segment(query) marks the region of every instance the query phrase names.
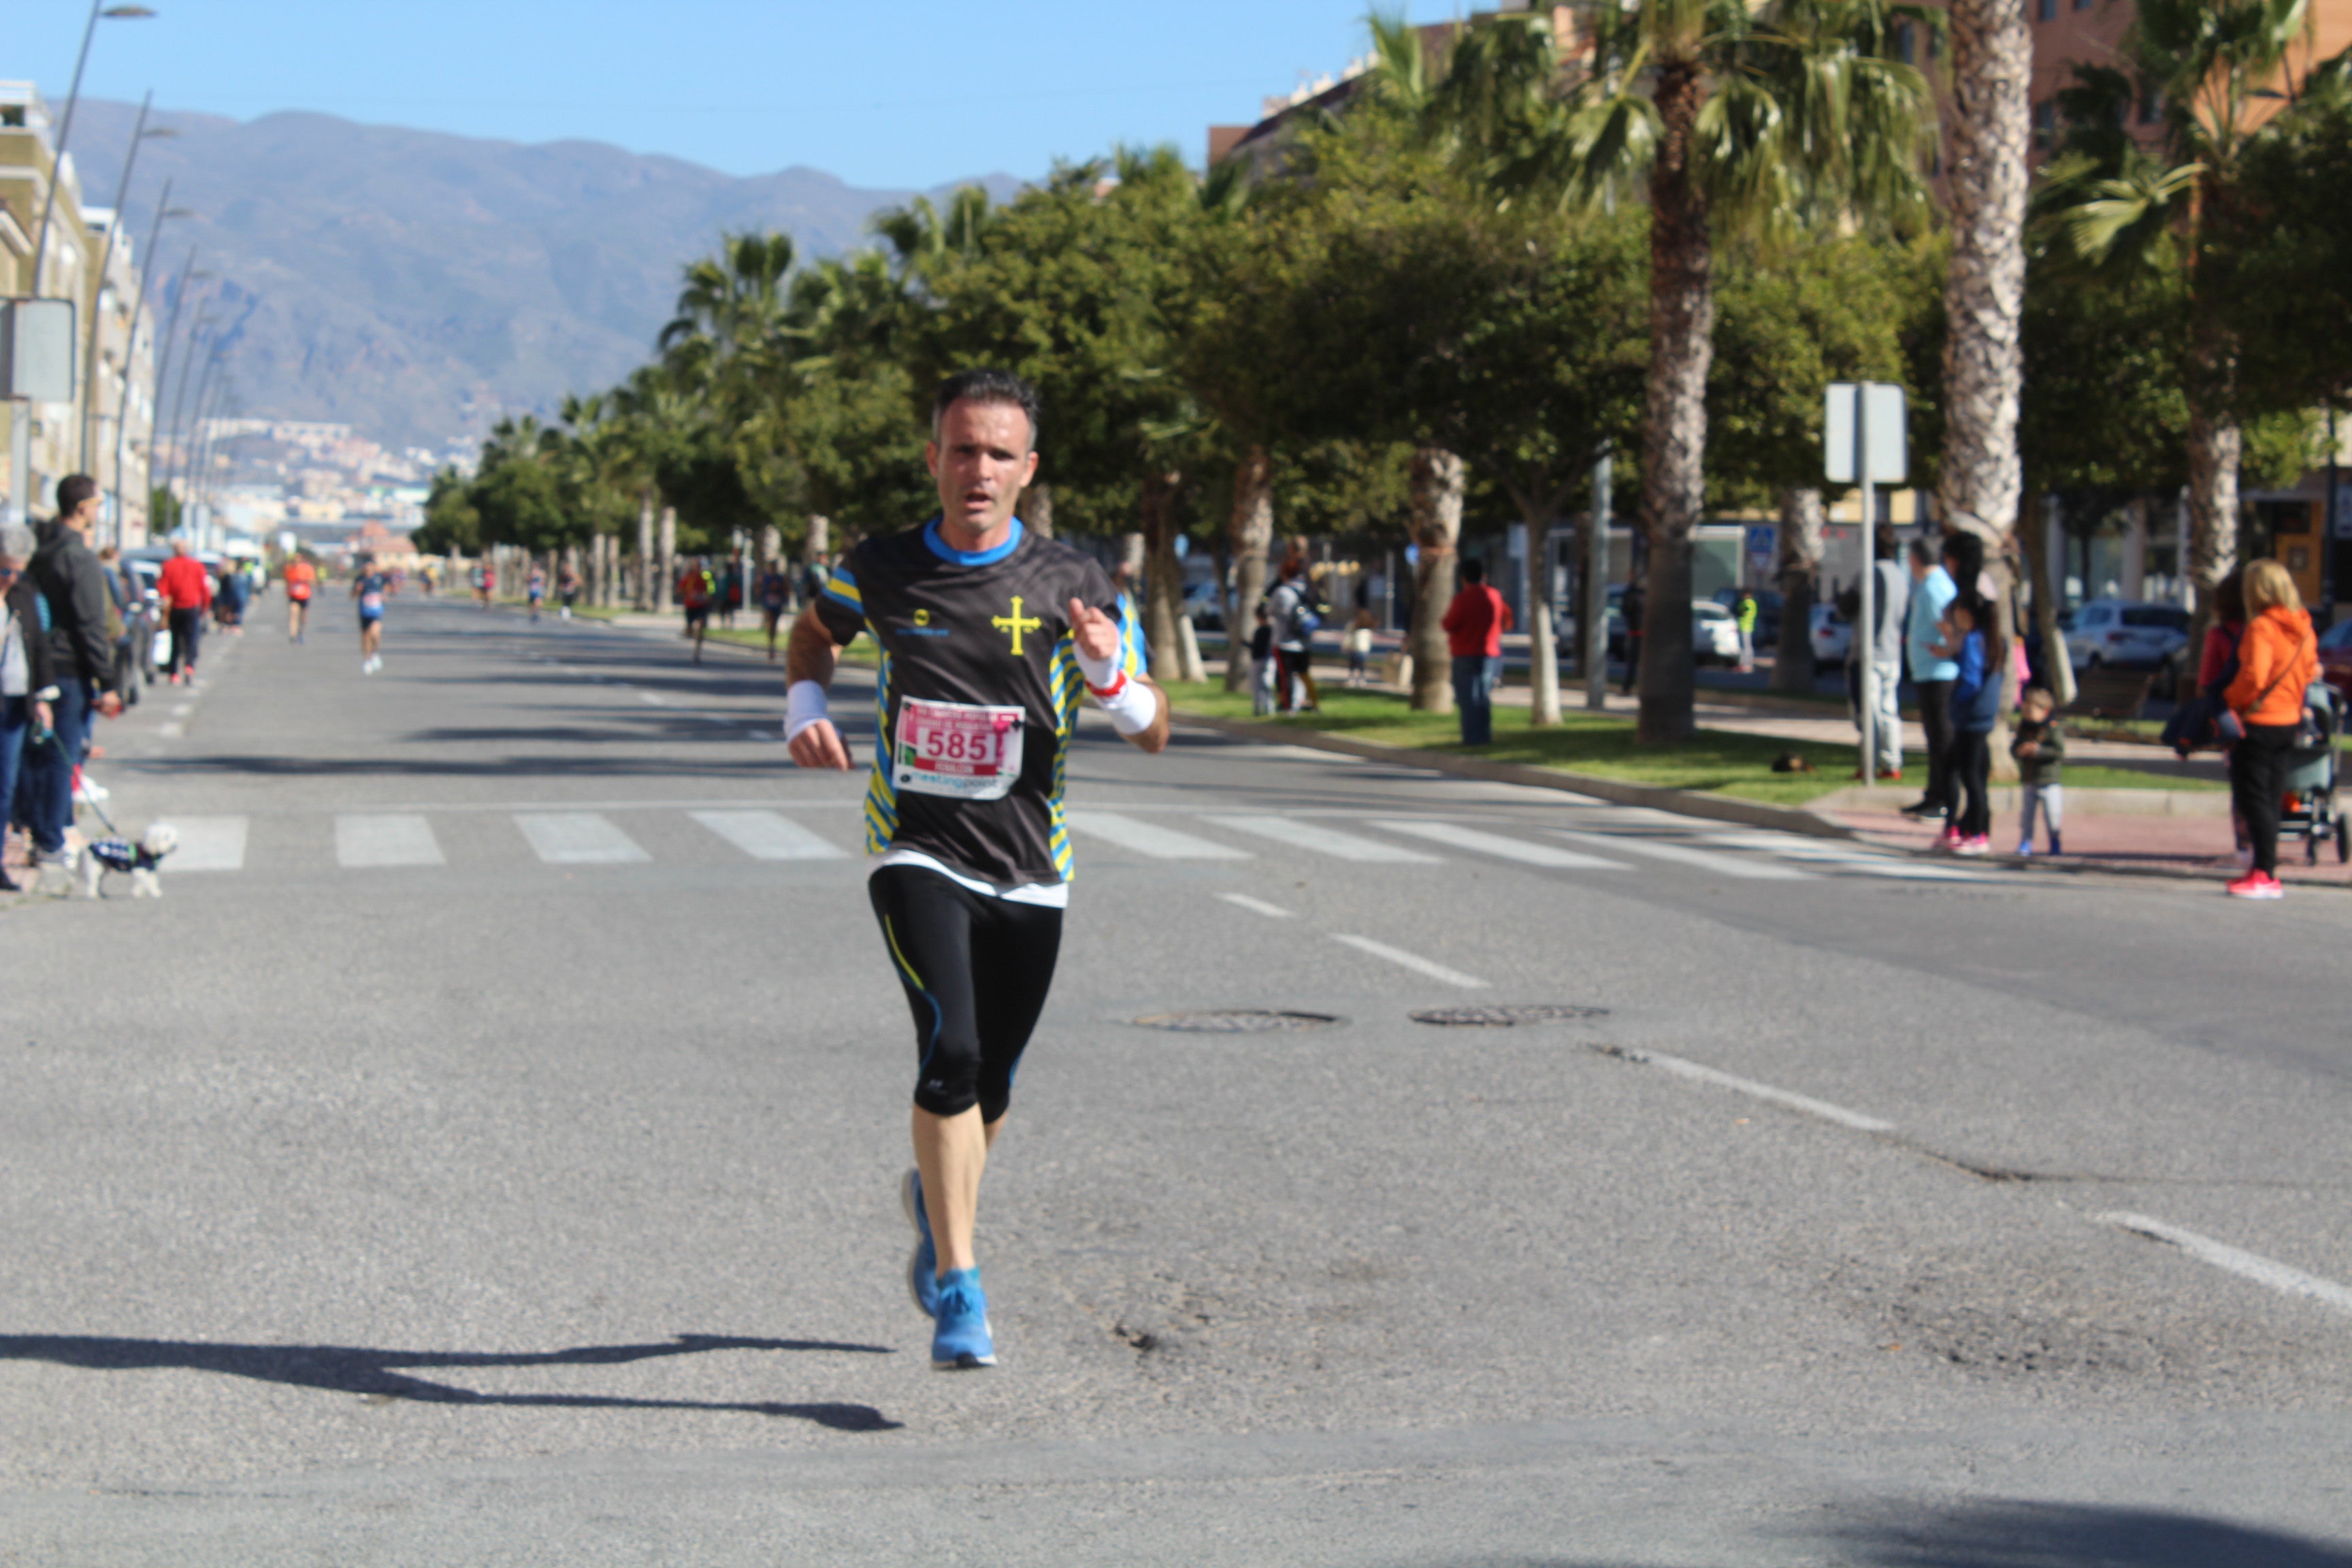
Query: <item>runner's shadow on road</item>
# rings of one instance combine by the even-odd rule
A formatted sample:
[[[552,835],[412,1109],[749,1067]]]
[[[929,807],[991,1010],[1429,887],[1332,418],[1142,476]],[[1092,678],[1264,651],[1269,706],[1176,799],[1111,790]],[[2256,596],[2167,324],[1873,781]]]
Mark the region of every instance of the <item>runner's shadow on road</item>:
[[[1945,1508],[1888,1514],[1834,1533],[1851,1561],[1878,1568],[2352,1568],[2352,1546],[2166,1510],[1990,1500]]]
[[[740,1403],[546,1394],[485,1394],[404,1374],[396,1369],[568,1366],[620,1364],[656,1357],[721,1351],[821,1352],[857,1354],[890,1354],[888,1347],[833,1342],[688,1335],[656,1344],[583,1347],[539,1353],[428,1352],[318,1346],[247,1345],[73,1336],[0,1336],[0,1360],[39,1361],[97,1371],[175,1369],[206,1372],[386,1400],[479,1405],[721,1411],[797,1418],[841,1431],[886,1431],[901,1426],[868,1405]]]

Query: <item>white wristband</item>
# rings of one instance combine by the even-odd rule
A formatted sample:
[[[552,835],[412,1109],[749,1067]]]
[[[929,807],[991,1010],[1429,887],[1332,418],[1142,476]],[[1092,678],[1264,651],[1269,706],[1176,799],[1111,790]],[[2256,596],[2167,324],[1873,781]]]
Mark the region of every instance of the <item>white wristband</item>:
[[[788,703],[784,724],[784,738],[788,744],[811,724],[829,719],[829,705],[826,687],[815,681],[804,679],[791,684],[788,689]]]
[[[1110,720],[1115,730],[1123,736],[1135,735],[1150,728],[1159,716],[1159,698],[1154,688],[1140,679],[1128,679],[1108,698],[1097,692],[1091,693],[1098,706]]]
[[[1097,659],[1090,657],[1076,646],[1074,638],[1073,652],[1089,687],[1097,689],[1109,689],[1117,686],[1119,668],[1118,650],[1108,658]]]

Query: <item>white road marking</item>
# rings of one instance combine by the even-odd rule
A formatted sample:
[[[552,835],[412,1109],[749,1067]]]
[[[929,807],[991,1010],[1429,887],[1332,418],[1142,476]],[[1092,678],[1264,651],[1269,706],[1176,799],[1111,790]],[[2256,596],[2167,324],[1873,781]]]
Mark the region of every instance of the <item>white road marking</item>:
[[[541,860],[553,864],[614,864],[647,861],[650,858],[635,842],[608,819],[595,813],[575,812],[572,813],[517,814],[513,818]]]
[[[747,738],[755,741],[770,741],[779,739],[781,737],[765,730],[748,730],[744,731]]]
[[[171,710],[171,716],[174,718],[184,718],[193,711],[194,703],[183,702],[173,706]]]
[[[1293,912],[1276,905],[1243,893],[1227,891],[1217,894],[1220,899],[1268,918],[1287,919],[1295,918]]]
[[[336,855],[339,865],[348,868],[374,868],[446,864],[446,858],[425,816],[411,814],[340,815],[335,819]]]
[[[753,858],[771,861],[845,858],[847,853],[793,820],[769,810],[696,811],[689,814],[694,820],[723,837]]]
[[[2290,1296],[2308,1298],[2342,1310],[2352,1311],[2352,1289],[2156,1219],[2126,1212],[2109,1212],[2092,1216],[2095,1220],[2178,1247],[2200,1260]]]
[[[1627,1059],[1657,1067],[1674,1075],[1723,1088],[1859,1131],[1879,1133],[1894,1131],[1894,1124],[1821,1100],[1779,1089],[1675,1057],[1649,1050],[1622,1047],[1614,1051]]]
[[[1447,984],[1465,988],[1484,988],[1487,982],[1422,956],[1363,936],[1330,932],[1333,940]]]
[[[160,725],[157,733],[161,738],[179,738],[184,735],[184,725],[176,721],[171,721]]]
[[[1591,845],[1692,867],[1737,879],[1789,880],[1813,879],[1811,873],[1769,861],[1717,853],[1671,841],[1632,835],[1603,835],[1553,828],[1559,837]]]
[[[1263,760],[1300,761],[1345,764],[1359,764],[1365,760],[1356,755],[1291,744],[1216,744],[1213,742],[1197,750],[1188,748],[1181,754],[1201,756],[1207,760]]]
[[[1764,852],[1783,858],[1832,866],[1857,873],[1906,879],[1974,881],[1990,879],[1982,874],[1951,866],[1885,854],[1795,835],[1761,832],[1706,834],[1706,842]]]
[[[178,836],[178,847],[163,865],[167,872],[232,871],[242,869],[246,854],[249,819],[245,816],[168,818]]]
[[[1370,825],[1391,832],[1416,837],[1459,848],[1549,868],[1631,870],[1623,862],[1598,858],[1533,842],[1496,835],[1447,822],[1421,820],[1376,820]]]
[[[660,694],[645,690],[639,690],[635,693],[642,701],[654,705],[668,706],[667,700]]]
[[[1202,817],[1207,821],[1278,842],[1293,848],[1306,850],[1351,861],[1363,862],[1436,864],[1440,859],[1419,852],[1340,832],[1291,817],[1265,816],[1217,816]]]
[[[1226,860],[1253,858],[1249,852],[1116,813],[1087,810],[1068,813],[1068,826],[1080,832],[1150,858],[1163,859]]]

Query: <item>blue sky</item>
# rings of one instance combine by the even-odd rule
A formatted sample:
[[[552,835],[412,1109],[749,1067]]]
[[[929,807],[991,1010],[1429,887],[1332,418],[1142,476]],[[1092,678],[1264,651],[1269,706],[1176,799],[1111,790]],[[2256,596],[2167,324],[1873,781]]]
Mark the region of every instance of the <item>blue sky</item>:
[[[159,105],[248,119],[286,108],[525,142],[583,137],[677,156],[741,175],[806,163],[862,185],[921,187],[975,174],[1041,174],[1056,155],[1087,156],[1119,142],[1174,142],[1192,163],[1202,159],[1207,124],[1253,121],[1260,99],[1339,67],[1364,48],[1363,0],[1194,0],[1181,6],[1000,0],[975,6],[919,0],[814,5],[749,0],[150,0],[155,19],[100,21],[84,91],[132,101],[152,86]],[[88,6],[83,0],[14,0],[0,77],[30,77],[61,103]],[[1421,5],[1415,21],[1454,15],[1452,7]]]

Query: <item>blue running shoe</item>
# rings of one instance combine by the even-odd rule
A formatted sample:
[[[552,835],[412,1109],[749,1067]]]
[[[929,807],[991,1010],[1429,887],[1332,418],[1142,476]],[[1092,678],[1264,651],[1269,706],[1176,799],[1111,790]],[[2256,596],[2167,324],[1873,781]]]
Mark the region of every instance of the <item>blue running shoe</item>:
[[[940,1279],[932,1350],[932,1363],[935,1371],[955,1371],[993,1366],[997,1363],[978,1268],[951,1271]]]
[[[919,1237],[908,1264],[908,1287],[917,1306],[927,1316],[936,1318],[940,1286],[938,1279],[936,1250],[924,1204],[919,1172],[910,1168],[902,1180],[900,1195],[906,1215]]]

